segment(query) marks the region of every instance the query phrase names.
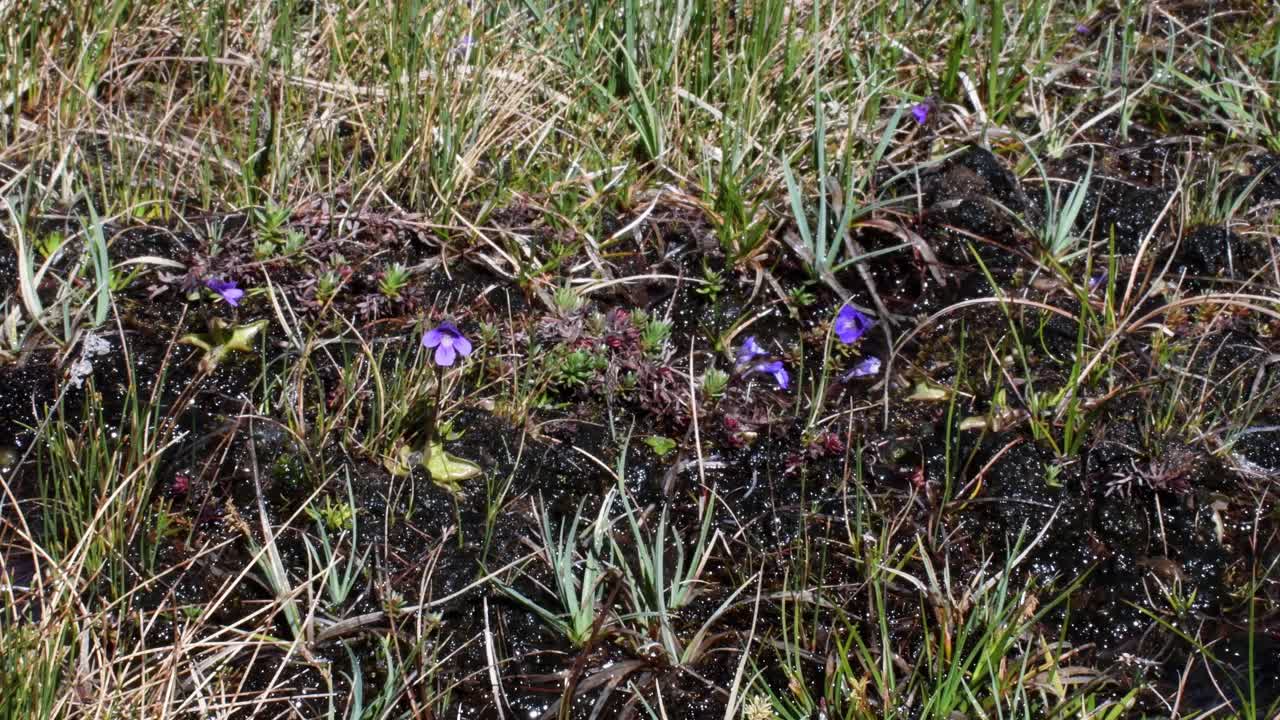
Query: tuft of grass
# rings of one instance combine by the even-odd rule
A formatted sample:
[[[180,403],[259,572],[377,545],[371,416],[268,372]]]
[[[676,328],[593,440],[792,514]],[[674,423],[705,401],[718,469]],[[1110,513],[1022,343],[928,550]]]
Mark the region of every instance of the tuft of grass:
[[[579,525],[583,517],[583,507],[580,503],[567,528],[562,524],[557,533],[553,532],[546,510],[541,510],[543,556],[549,567],[552,581],[552,593],[558,604],[548,608],[513,587],[504,583],[503,590],[532,611],[576,647],[581,648],[598,635],[610,633],[609,611],[603,604],[608,581],[614,571],[613,558],[605,541],[608,528],[607,518],[603,514],[610,504],[604,502],[599,516],[584,528],[589,540],[583,550],[579,550]]]

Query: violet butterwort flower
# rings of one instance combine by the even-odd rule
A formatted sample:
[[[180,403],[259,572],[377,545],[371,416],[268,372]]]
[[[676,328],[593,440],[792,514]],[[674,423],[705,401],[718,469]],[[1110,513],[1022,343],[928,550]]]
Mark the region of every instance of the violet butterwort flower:
[[[1089,279],[1088,284],[1088,289],[1090,293],[1094,292],[1105,284],[1108,278],[1108,272],[1104,269],[1102,272]]]
[[[208,288],[218,295],[225,301],[232,306],[238,306],[239,300],[244,296],[245,291],[239,288],[234,280],[226,281],[216,278],[208,278],[205,283]]]
[[[923,125],[927,122],[930,109],[928,103],[918,103],[911,107],[911,113],[913,117],[919,125]]]
[[[735,355],[737,371],[750,366],[748,373],[758,373],[772,375],[776,381],[780,389],[786,390],[789,383],[789,374],[780,360],[755,362],[761,358],[765,357],[769,354],[756,340],[754,336],[747,336]]]
[[[842,380],[847,381],[853,378],[871,376],[877,375],[880,371],[881,367],[881,362],[879,358],[875,356],[868,356],[846,374]]]
[[[780,360],[759,363],[753,367],[753,371],[759,373],[772,375],[776,381],[779,389],[786,390],[789,383],[789,374]]]
[[[472,345],[452,323],[445,322],[424,334],[421,342],[425,348],[435,348],[434,361],[438,366],[445,367],[452,366],[458,354],[466,358],[472,351]]]
[[[845,344],[850,344],[856,341],[875,325],[875,321],[857,310],[851,306],[844,305],[836,316],[834,329],[841,342]]]
[[[457,56],[467,56],[473,48],[477,44],[473,37],[469,34],[465,34],[461,38],[459,43],[451,49],[450,53]]]
[[[736,355],[736,364],[739,369],[749,364],[756,359],[769,354],[758,343],[754,336],[747,336],[743,342]]]

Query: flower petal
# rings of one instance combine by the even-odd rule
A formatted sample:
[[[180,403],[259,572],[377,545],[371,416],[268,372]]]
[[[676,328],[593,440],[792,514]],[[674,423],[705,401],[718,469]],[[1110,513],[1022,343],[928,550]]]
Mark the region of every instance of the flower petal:
[[[780,360],[768,362],[762,362],[754,366],[753,371],[770,375],[774,377],[780,389],[786,390],[789,382],[789,374]]]
[[[853,378],[871,376],[877,375],[880,371],[881,367],[881,362],[879,358],[875,356],[868,356],[846,374],[843,379],[847,381]]]
[[[424,334],[421,342],[424,347],[429,348],[433,348],[440,344],[443,336],[440,329],[436,328],[428,331]]]
[[[745,366],[757,358],[767,354],[765,350],[759,345],[754,336],[748,336],[744,340],[736,355],[736,362],[739,367]]]
[[[245,291],[233,286],[232,287],[219,291],[219,295],[229,304],[233,306],[238,306],[239,300],[245,295]]]
[[[472,351],[472,343],[465,337],[460,334],[454,339],[453,346],[460,355],[464,357],[470,355]]]
[[[1105,284],[1108,278],[1108,272],[1105,270],[1089,279],[1088,284],[1088,288],[1091,293],[1097,290],[1097,289]]]
[[[855,342],[865,334],[876,322],[851,306],[845,304],[837,315],[834,325],[835,332],[843,344],[850,344]]]
[[[788,389],[789,379],[789,374],[785,368],[779,362],[779,367],[771,373],[777,382],[779,389],[784,390]]]
[[[452,366],[456,358],[456,351],[451,343],[441,342],[436,350],[434,357],[436,364],[443,367],[447,367]]]

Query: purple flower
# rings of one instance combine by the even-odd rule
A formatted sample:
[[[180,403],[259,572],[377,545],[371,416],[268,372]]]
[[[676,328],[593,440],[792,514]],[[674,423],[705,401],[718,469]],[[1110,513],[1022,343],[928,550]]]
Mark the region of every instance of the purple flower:
[[[470,34],[464,34],[460,40],[459,44],[452,48],[451,53],[458,55],[467,55],[472,48],[476,45],[476,42]]]
[[[1075,25],[1075,33],[1083,35],[1090,33],[1090,29],[1088,25],[1082,22]]]
[[[875,356],[868,356],[846,374],[843,379],[846,382],[852,378],[878,375],[881,368],[881,362],[879,358]]]
[[[215,278],[210,278],[206,280],[206,286],[233,307],[238,305],[239,301],[245,294],[244,290],[238,288],[235,281],[225,281]]]
[[[745,368],[749,367],[748,374],[757,373],[772,375],[776,381],[780,389],[786,390],[789,383],[789,374],[786,370],[781,360],[768,361],[764,360],[756,362],[769,354],[757,341],[754,336],[748,336],[744,340],[736,354],[736,369],[740,372]]]
[[[763,362],[759,363],[752,368],[753,372],[772,375],[776,381],[779,389],[786,390],[789,383],[789,374],[780,360],[768,362]]]
[[[916,103],[911,109],[911,114],[919,125],[924,125],[928,119],[930,109],[928,103]]]
[[[1104,269],[1102,272],[1089,279],[1088,284],[1088,289],[1090,293],[1092,293],[1105,284],[1108,278],[1108,272]]]
[[[423,346],[427,348],[435,348],[434,360],[437,365],[443,367],[452,366],[458,354],[466,358],[472,351],[472,345],[452,323],[446,322],[435,328],[426,332],[421,341]]]
[[[875,325],[875,321],[857,310],[851,306],[844,305],[836,316],[834,329],[841,342],[845,344],[850,344],[856,341]]]
[[[744,341],[736,355],[736,363],[739,369],[749,364],[754,360],[760,357],[769,354],[758,343],[754,336],[748,336]]]

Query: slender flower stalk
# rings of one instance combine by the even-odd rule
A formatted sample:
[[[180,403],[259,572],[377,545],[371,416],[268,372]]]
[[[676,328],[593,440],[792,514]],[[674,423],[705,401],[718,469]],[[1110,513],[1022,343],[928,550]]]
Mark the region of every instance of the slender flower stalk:
[[[438,434],[439,416],[442,404],[444,383],[443,368],[451,367],[459,356],[466,357],[472,353],[472,345],[453,323],[445,322],[434,328],[425,332],[421,341],[423,347],[434,350],[433,356],[436,378],[436,394],[427,429],[428,445],[439,440]]]
[[[434,481],[456,494],[461,495],[460,482],[481,473],[481,468],[472,462],[452,456],[443,448],[443,439],[440,434],[440,416],[443,402],[445,369],[452,366],[460,357],[465,358],[472,353],[472,343],[451,323],[446,322],[424,333],[420,343],[423,347],[434,350],[432,361],[435,378],[435,395],[424,431],[426,442],[422,449],[422,462]],[[402,467],[403,460],[395,466]],[[411,452],[406,446],[404,452]]]

